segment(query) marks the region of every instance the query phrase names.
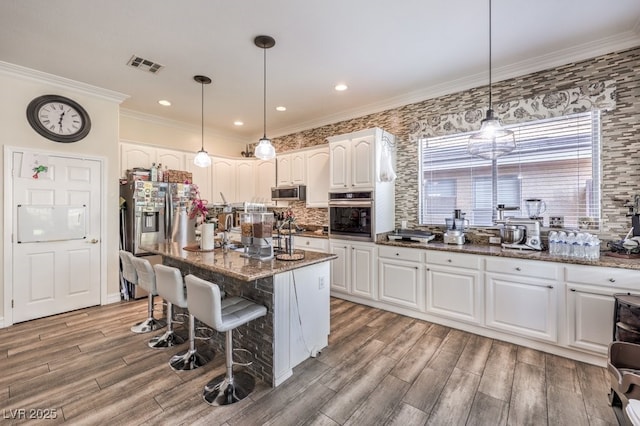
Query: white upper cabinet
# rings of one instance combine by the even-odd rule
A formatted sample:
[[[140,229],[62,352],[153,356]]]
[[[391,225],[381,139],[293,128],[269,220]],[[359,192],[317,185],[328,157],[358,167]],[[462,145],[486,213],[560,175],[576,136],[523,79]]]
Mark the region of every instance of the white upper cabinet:
[[[315,208],[319,207],[328,208],[329,174],[329,150],[327,145],[322,147],[307,151],[305,156],[306,180],[307,187],[306,198],[306,206]]]
[[[194,164],[195,153],[185,153],[185,166],[184,170],[188,171],[192,173],[192,182],[197,185],[199,190],[201,199],[207,200],[210,204],[212,201],[212,194],[211,177],[212,167],[199,167]]]
[[[180,151],[157,148],[156,151],[156,165],[161,164],[163,169],[163,171],[167,165],[167,169],[174,170],[185,170],[185,153]]]
[[[393,142],[393,136],[378,128],[375,128],[327,138],[330,145],[330,190],[373,190],[376,183],[376,156],[382,143],[383,134]]]
[[[275,160],[257,160],[255,164],[255,177],[256,175],[255,193],[256,197],[263,200],[267,206],[273,206],[274,202],[271,199],[271,188],[275,186],[276,182],[276,167]]]
[[[228,203],[238,202],[236,194],[236,181],[236,160],[223,158],[213,157],[211,166],[212,170],[212,193],[210,202],[217,203],[222,203],[223,201],[220,193],[224,194],[225,198]]]
[[[255,201],[256,195],[256,183],[255,164],[255,160],[251,159],[252,160],[236,160],[236,198],[237,202],[250,201]]]
[[[300,185],[305,184],[305,152],[293,152],[279,155],[277,158],[277,186]]]
[[[120,161],[121,169],[121,176],[126,177],[126,171],[137,167],[149,169],[154,162],[156,162],[157,149],[153,147],[125,143],[121,143]]]

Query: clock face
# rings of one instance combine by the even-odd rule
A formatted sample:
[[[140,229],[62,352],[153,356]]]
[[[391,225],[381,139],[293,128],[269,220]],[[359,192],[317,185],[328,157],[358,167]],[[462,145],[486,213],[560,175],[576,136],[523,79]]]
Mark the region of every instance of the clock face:
[[[57,95],[45,95],[34,99],[30,103],[27,108],[27,119],[34,130],[41,135],[53,141],[66,143],[75,142],[85,137],[89,132],[91,125],[90,119],[84,108],[74,101],[68,98]]]
[[[42,105],[38,112],[38,119],[42,126],[46,128],[53,133],[60,135],[73,135],[81,130],[83,122],[83,118],[76,109],[68,104],[54,101]]]

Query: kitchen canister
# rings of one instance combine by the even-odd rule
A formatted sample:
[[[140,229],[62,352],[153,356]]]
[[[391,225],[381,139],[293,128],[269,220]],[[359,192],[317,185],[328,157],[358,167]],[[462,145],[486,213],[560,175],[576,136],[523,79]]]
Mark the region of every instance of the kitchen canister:
[[[201,225],[201,235],[200,246],[201,250],[214,250],[214,241],[215,223],[205,223]]]

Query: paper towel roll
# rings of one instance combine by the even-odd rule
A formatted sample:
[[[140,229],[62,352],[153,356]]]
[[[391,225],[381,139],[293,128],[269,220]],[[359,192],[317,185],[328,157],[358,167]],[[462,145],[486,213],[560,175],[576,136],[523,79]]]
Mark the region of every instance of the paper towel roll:
[[[202,250],[214,250],[214,236],[215,224],[211,223],[203,223],[201,229],[201,241],[200,246]]]

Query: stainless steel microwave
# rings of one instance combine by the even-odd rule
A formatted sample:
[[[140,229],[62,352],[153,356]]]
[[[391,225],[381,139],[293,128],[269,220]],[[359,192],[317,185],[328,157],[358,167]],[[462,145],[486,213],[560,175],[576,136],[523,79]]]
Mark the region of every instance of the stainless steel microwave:
[[[271,199],[275,201],[302,201],[306,200],[306,185],[296,185],[292,186],[287,186],[271,187]]]

